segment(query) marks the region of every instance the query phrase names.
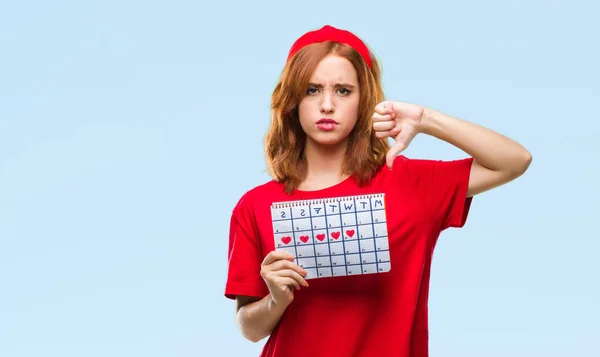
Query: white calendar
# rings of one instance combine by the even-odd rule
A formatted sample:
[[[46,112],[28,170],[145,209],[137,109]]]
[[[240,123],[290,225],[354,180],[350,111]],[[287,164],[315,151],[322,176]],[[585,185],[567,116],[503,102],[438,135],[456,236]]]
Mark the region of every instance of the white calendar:
[[[276,250],[286,251],[295,257],[294,262],[307,271],[306,279],[389,272],[391,268],[387,230],[385,196],[380,194],[338,197],[299,201],[276,202],[271,205],[271,212]]]

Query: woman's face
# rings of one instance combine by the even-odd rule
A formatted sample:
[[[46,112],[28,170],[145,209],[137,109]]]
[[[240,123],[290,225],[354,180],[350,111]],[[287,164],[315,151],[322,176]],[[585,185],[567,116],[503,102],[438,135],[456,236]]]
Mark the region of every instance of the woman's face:
[[[328,55],[318,65],[310,79],[305,96],[299,105],[299,118],[301,126],[307,135],[307,144],[336,145],[345,141],[357,122],[360,97],[358,80],[356,71],[349,60],[335,55]]]

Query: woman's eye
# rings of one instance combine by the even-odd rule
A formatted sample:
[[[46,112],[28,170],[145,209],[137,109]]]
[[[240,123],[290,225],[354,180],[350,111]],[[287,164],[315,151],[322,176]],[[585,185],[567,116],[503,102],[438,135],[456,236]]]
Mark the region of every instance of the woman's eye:
[[[306,92],[306,94],[315,94],[317,92],[317,88],[311,87],[309,87]]]
[[[340,93],[340,94],[345,95],[347,95],[351,93],[351,91],[345,88],[341,88],[339,89]]]

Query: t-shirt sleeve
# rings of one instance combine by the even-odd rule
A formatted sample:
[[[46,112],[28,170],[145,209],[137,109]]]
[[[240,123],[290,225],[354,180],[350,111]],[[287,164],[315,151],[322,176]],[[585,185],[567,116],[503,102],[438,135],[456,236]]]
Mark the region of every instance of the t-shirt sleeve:
[[[465,225],[473,198],[467,196],[469,180],[473,158],[447,161],[439,160],[411,159],[398,155],[393,166],[399,164],[397,169],[404,172],[417,193],[418,197],[422,199],[430,211],[434,220],[439,224],[441,231],[450,227],[460,228]]]
[[[267,288],[260,274],[262,260],[259,236],[251,204],[247,193],[240,200],[234,209],[232,213],[230,224],[228,256],[228,272],[225,290],[225,296],[230,299],[235,299],[236,295],[251,296],[261,298],[267,295]]]

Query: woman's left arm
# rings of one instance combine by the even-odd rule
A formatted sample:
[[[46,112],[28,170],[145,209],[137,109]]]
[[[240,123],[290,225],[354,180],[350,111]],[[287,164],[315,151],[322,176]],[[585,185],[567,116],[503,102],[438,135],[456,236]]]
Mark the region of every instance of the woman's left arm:
[[[470,176],[467,196],[470,197],[507,183],[522,175],[528,168],[532,160],[532,156],[522,145],[507,137],[494,131],[473,123],[450,116],[428,108],[424,108],[419,131],[447,142],[466,152],[474,158]]]
[[[408,103],[385,101],[376,106],[373,118],[373,128],[379,138],[394,137],[396,142],[387,155],[387,162],[390,167],[395,157],[404,150],[418,133],[424,133],[435,137],[454,145],[474,158],[471,170],[467,196],[470,197],[507,183],[522,175],[528,168],[532,160],[531,154],[522,146],[513,140],[494,131],[473,123],[447,115],[435,110]]]

